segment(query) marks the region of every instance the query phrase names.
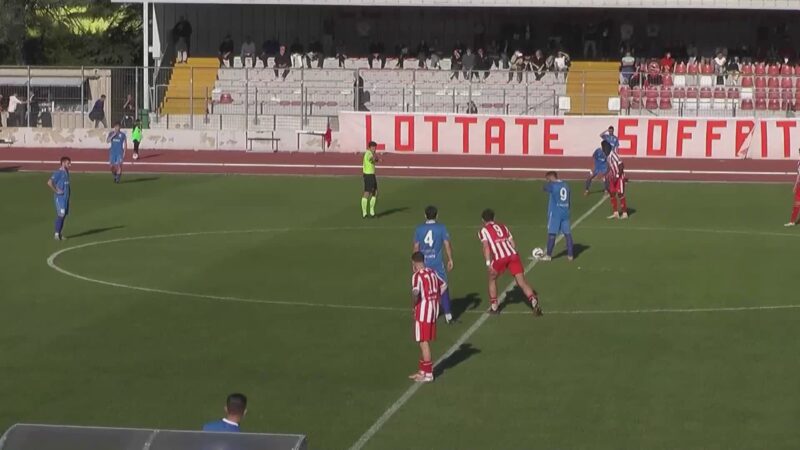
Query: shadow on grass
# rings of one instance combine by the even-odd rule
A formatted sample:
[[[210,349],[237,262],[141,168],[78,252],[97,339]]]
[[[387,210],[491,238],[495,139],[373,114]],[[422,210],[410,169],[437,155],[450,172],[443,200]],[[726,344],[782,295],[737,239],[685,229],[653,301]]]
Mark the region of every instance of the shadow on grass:
[[[468,310],[474,310],[481,304],[481,297],[476,293],[469,293],[462,297],[451,299],[451,311],[455,320],[456,320]]]
[[[529,310],[531,307],[526,296],[518,286],[515,286],[507,295],[504,300],[499,306],[499,310],[502,312],[506,307],[517,304],[524,304]]]
[[[157,157],[161,155],[161,153],[144,153],[140,150],[139,158],[138,159],[140,160],[152,158]]]
[[[99,234],[110,231],[124,228],[124,225],[118,225],[116,226],[99,228],[89,229],[73,235],[67,237],[71,239]]]
[[[588,250],[590,246],[582,244],[575,243],[573,246],[574,257],[577,259],[584,252]],[[567,256],[567,251],[568,250],[564,249],[553,257],[555,259]]]
[[[3,166],[5,167],[0,167],[0,173],[11,173],[18,172],[21,168],[21,166]]]
[[[405,211],[409,209],[408,207],[400,207],[398,208],[394,208],[383,211],[376,214],[376,218],[380,218]]]
[[[142,177],[138,178],[128,178],[123,180],[122,182],[123,184],[136,183],[155,181],[159,180],[161,178],[159,177]]]
[[[449,356],[434,368],[434,374],[437,378],[442,376],[447,371],[453,368],[475,355],[481,352],[481,350],[472,346],[470,343],[463,343]]]

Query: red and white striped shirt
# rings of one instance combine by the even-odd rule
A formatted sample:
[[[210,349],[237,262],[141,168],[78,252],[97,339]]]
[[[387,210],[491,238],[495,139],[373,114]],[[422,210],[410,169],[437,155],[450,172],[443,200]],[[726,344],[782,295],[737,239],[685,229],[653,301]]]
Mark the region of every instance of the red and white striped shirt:
[[[800,191],[800,161],[798,162],[797,171],[797,177],[796,179],[794,188],[795,192],[796,192]]]
[[[617,153],[612,151],[608,155],[607,159],[609,171],[608,172],[609,176],[613,179],[617,179],[623,175],[623,169],[622,162]]]
[[[487,243],[491,251],[492,262],[518,254],[512,242],[513,237],[510,231],[505,225],[494,222],[487,222],[479,232],[478,236],[481,241]]]
[[[446,289],[446,284],[437,274],[433,269],[425,268],[414,273],[412,277],[412,293],[416,299],[416,304],[414,310],[415,320],[424,323],[434,323],[439,315],[439,303],[441,295]]]

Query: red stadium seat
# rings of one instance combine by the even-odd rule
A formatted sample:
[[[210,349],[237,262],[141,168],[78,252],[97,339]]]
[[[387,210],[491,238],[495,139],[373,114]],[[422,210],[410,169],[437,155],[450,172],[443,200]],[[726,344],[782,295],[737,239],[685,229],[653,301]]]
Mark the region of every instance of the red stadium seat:
[[[767,87],[772,88],[777,88],[780,86],[780,82],[777,77],[772,77],[768,78],[767,85]]]
[[[738,88],[734,87],[730,87],[727,92],[727,98],[732,99],[736,99],[740,98],[740,92]]]
[[[221,104],[230,104],[234,102],[230,93],[223,93],[220,95],[219,102]]]
[[[743,87],[753,87],[754,83],[753,78],[748,76],[742,78],[741,85]]]
[[[671,88],[662,86],[661,90],[659,92],[659,98],[663,99],[667,99],[672,98],[673,93]]]
[[[710,88],[708,87],[703,87],[700,89],[699,96],[701,98],[711,98],[712,96],[712,92]]]
[[[745,75],[748,75],[753,74],[753,68],[752,64],[743,64],[742,66],[741,73]]]
[[[688,87],[686,91],[686,98],[697,98],[698,96],[698,92],[696,87]]]
[[[702,74],[706,75],[710,75],[714,73],[714,70],[712,65],[708,63],[702,65],[701,70]]]
[[[754,69],[754,71],[756,75],[765,75],[766,73],[765,64],[762,62],[758,63],[757,63]]]
[[[640,109],[642,105],[640,98],[636,97],[632,97],[630,101],[630,107],[633,109]]]
[[[659,95],[658,91],[656,87],[651,86],[646,89],[645,94],[646,98],[651,99],[658,98]]]
[[[339,104],[335,101],[328,101],[327,103],[326,101],[326,106],[330,107],[334,107],[338,105]]]
[[[681,87],[675,87],[677,88],[673,88],[673,98],[679,99],[686,98],[686,92],[685,88]]]
[[[767,67],[767,74],[773,76],[777,75],[780,73],[780,69],[778,65],[772,64]]]
[[[792,88],[793,86],[793,80],[791,76],[782,76],[780,79],[780,87],[785,89],[788,88]]]
[[[671,74],[664,74],[662,77],[662,86],[666,86],[670,87],[673,86],[673,79]]]
[[[681,74],[679,75],[686,74],[687,69],[685,63],[683,62],[681,62],[677,64],[674,71],[675,74]]]
[[[793,67],[791,65],[787,64],[783,64],[780,71],[781,75],[788,76],[794,75],[795,72]]]
[[[696,75],[698,72],[698,67],[697,63],[690,63],[687,67],[687,73],[691,75]]]
[[[767,93],[766,89],[756,89],[754,92],[754,96],[757,100],[760,99],[766,99],[767,97]]]
[[[649,98],[649,96],[646,100],[645,104],[645,108],[649,110],[659,109],[658,108],[658,102],[656,98]]]
[[[622,97],[629,97],[630,95],[630,90],[629,86],[623,84],[619,86],[619,95]]]
[[[767,98],[771,100],[777,100],[781,98],[781,91],[777,89],[770,89],[768,93]]]
[[[779,100],[775,99],[771,99],[768,105],[768,109],[772,111],[776,111],[781,110],[781,106]]]
[[[636,99],[640,99],[642,97],[642,93],[641,88],[637,85],[638,86],[634,86],[631,90],[631,96]]]
[[[716,99],[723,99],[727,97],[726,93],[725,88],[718,86],[719,87],[715,87],[713,93],[713,97]]]
[[[800,89],[800,77],[798,77],[795,81],[795,86],[796,88]]]
[[[754,105],[752,100],[750,99],[744,99],[742,100],[741,101],[740,108],[743,110],[752,110],[754,109]]]
[[[793,89],[789,88],[790,89],[782,89],[781,92],[781,99],[784,100],[792,100],[794,97],[794,93]]]
[[[620,100],[620,105],[621,109],[628,110],[626,109],[630,108],[630,102],[629,98],[625,97],[622,97]]]
[[[659,101],[659,109],[665,110],[666,109],[672,109],[671,99],[667,98],[661,98]]]
[[[766,110],[767,108],[766,100],[764,99],[756,99],[755,104],[755,109],[758,110]]]
[[[763,77],[757,76],[755,79],[755,87],[758,88],[764,88],[767,86],[766,79]]]

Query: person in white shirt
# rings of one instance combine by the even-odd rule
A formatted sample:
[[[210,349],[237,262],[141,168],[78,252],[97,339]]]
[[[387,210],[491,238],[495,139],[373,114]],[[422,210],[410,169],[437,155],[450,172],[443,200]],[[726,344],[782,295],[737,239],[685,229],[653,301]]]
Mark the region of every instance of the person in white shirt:
[[[8,126],[25,126],[24,122],[19,105],[25,105],[29,103],[29,101],[23,101],[18,98],[16,93],[12,93],[9,98],[8,115]]]
[[[570,58],[568,54],[563,51],[559,50],[554,56],[553,63],[556,79],[558,79],[559,73],[563,74],[564,81],[566,79],[566,75],[568,70]]]
[[[714,69],[715,74],[717,75],[716,80],[717,85],[725,85],[725,78],[727,63],[727,59],[723,53],[719,52],[713,61]]]

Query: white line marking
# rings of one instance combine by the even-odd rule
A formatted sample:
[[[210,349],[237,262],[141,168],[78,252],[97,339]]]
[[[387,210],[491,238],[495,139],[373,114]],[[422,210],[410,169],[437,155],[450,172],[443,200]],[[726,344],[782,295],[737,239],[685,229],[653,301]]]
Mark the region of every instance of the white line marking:
[[[361,165],[335,164],[301,164],[279,163],[238,163],[216,162],[126,162],[126,166],[130,169],[139,166],[188,167],[201,167],[218,168],[222,167],[241,168],[282,168],[305,169],[361,169]],[[398,170],[466,171],[497,172],[541,172],[554,169],[551,167],[532,167],[528,168],[510,167],[460,166],[396,165],[381,164],[382,169]],[[795,171],[746,171],[716,170],[646,169],[626,169],[626,173],[657,174],[713,175],[742,175],[765,176],[777,176],[796,175]],[[58,164],[58,161],[36,160],[0,160],[0,164]],[[76,161],[71,164],[89,166],[100,165],[104,167],[108,165],[108,161]],[[558,168],[558,172],[573,173],[585,173],[589,170],[586,166],[581,168]]]
[[[422,384],[418,383],[413,383],[370,427],[359,438],[350,448],[350,450],[361,450],[367,443],[406,402],[418,391]],[[438,367],[445,361],[455,352],[487,321],[490,316],[487,312],[483,312],[479,318],[467,329],[445,353],[435,362],[434,367]],[[605,203],[606,196],[604,196],[595,204],[575,221],[573,228],[575,228]],[[516,285],[513,280],[505,289],[498,300],[500,303],[504,302],[509,292],[511,292]],[[532,270],[537,264],[539,260],[534,260],[525,267],[524,273],[526,274]],[[561,240],[562,235],[559,235],[557,242]]]

